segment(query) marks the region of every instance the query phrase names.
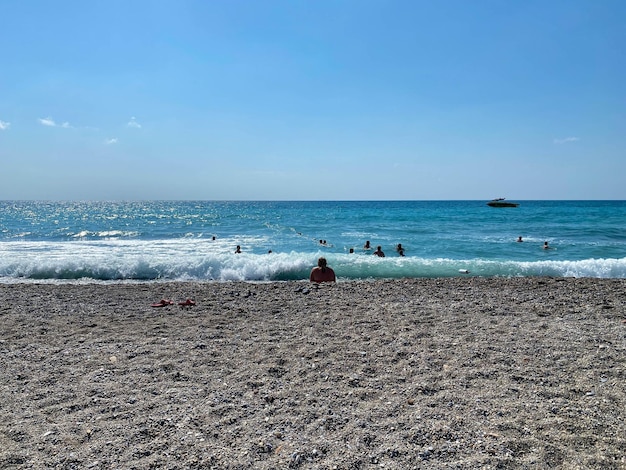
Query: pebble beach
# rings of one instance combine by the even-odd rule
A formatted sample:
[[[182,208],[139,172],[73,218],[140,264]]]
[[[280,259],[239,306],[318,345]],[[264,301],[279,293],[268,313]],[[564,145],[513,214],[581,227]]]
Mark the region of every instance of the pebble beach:
[[[257,283],[242,282],[50,283],[16,283],[0,285],[0,469],[441,469],[626,469],[626,279],[549,278],[457,278],[354,281],[315,285],[300,281]],[[174,303],[153,308],[164,298]]]

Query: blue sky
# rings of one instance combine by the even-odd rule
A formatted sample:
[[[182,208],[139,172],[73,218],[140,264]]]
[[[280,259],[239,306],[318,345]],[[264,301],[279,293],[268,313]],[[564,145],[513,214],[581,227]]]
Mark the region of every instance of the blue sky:
[[[127,0],[91,1],[3,0],[0,24],[0,199],[104,200],[169,199],[319,200],[324,199],[486,199],[505,196],[511,199],[626,199],[626,2],[619,0],[497,0],[385,1],[381,0],[241,1]]]

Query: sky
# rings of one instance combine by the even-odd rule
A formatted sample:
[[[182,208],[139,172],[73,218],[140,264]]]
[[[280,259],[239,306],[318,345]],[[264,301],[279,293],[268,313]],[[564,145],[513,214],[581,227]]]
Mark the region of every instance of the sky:
[[[622,0],[282,0],[89,0],[3,0],[0,26],[0,200],[476,200],[503,197],[514,200],[545,199],[626,199],[626,3]]]

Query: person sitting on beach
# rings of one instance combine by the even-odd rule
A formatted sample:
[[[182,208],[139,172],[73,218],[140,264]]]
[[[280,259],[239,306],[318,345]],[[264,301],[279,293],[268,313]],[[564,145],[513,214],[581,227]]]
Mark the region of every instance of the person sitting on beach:
[[[399,256],[404,256],[404,249],[400,243],[399,243],[396,248],[397,253],[398,251]]]
[[[238,254],[242,253],[241,250],[240,245],[237,245],[236,248],[235,253]]]
[[[311,270],[310,277],[310,281],[319,283],[322,282],[336,282],[336,277],[333,269],[327,266],[327,260],[323,257],[318,258],[318,265]]]
[[[379,257],[385,257],[385,255],[383,251],[382,250],[381,246],[377,246],[377,248],[375,252],[373,254]]]
[[[371,244],[370,246],[370,241],[368,241],[370,240],[366,241],[364,246],[363,248],[364,250],[368,250],[372,249]]]

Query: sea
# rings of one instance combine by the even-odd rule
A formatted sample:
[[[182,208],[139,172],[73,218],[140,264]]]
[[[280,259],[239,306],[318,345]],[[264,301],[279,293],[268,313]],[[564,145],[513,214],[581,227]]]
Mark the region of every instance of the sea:
[[[516,208],[492,208],[482,201],[180,201],[68,202],[0,201],[0,283],[40,282],[269,281],[307,280],[311,269],[323,255],[335,271],[339,282],[360,279],[550,276],[557,277],[626,278],[626,201],[533,201],[520,201]],[[372,255],[378,245],[386,257]],[[402,257],[396,250],[398,243],[405,249]],[[374,249],[363,249],[367,240]],[[234,253],[239,244],[242,253]]]

